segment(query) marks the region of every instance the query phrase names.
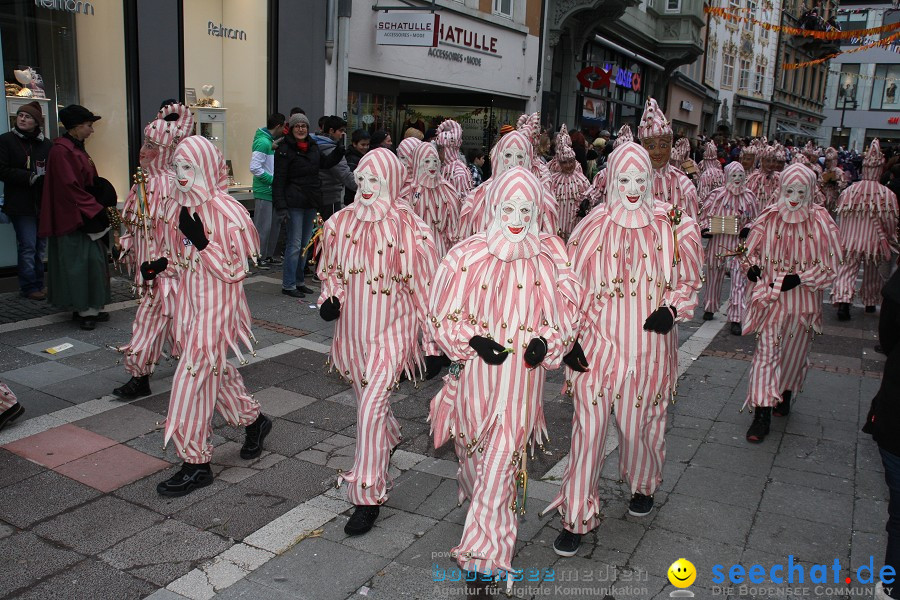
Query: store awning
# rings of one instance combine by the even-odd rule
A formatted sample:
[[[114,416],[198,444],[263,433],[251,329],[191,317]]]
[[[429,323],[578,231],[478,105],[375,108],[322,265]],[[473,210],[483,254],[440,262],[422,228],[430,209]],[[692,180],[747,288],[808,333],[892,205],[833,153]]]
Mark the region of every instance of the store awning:
[[[781,122],[778,122],[776,126],[777,133],[782,133],[794,135],[801,135],[805,136],[810,135],[805,132],[797,127],[793,125]]]

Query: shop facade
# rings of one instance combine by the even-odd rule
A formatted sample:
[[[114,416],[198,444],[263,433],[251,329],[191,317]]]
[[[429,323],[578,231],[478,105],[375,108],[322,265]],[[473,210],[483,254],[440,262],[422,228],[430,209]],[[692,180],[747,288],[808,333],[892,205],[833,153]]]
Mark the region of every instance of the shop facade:
[[[436,46],[408,46],[379,43],[376,34],[380,17],[388,13],[371,10],[371,4],[355,2],[350,27],[350,55],[348,85],[348,133],[360,127],[370,132],[383,129],[391,134],[395,146],[402,138],[404,131],[410,126],[425,130],[436,127],[444,118],[455,118],[463,127],[463,148],[490,148],[501,126],[514,123],[522,113],[537,110],[537,92],[536,81],[539,44],[539,19],[532,28],[530,15],[513,15],[524,18],[509,19],[445,2],[434,23]],[[530,11],[541,3],[520,3]]]

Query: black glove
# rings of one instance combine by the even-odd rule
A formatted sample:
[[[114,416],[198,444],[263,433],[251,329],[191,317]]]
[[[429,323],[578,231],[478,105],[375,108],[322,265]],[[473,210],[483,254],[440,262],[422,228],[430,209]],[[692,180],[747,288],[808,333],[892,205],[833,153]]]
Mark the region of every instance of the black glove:
[[[425,379],[429,380],[439,375],[444,366],[449,366],[450,362],[445,356],[441,355],[434,356],[426,355],[425,358]]]
[[[660,334],[666,334],[670,332],[674,325],[674,319],[677,314],[676,308],[671,307],[671,312],[669,307],[660,307],[653,312],[646,320],[642,328],[647,331],[653,331]]]
[[[580,372],[587,372],[589,368],[583,349],[578,341],[576,341],[573,346],[572,350],[562,357],[562,362],[575,371]]]
[[[329,322],[335,320],[340,317],[341,304],[338,298],[332,296],[325,301],[320,307],[319,312],[322,319]]]
[[[84,233],[91,234],[100,233],[110,227],[109,215],[104,207],[95,216],[88,218],[84,218],[81,229]]]
[[[98,176],[94,179],[93,184],[85,188],[103,207],[115,207],[117,203],[117,194],[115,189],[110,182],[106,179]]]
[[[750,228],[748,227],[743,227],[739,233],[739,238],[742,239],[746,239],[748,236],[750,232]]]
[[[799,276],[795,274],[789,274],[784,277],[782,284],[781,291],[782,292],[788,291],[800,285],[801,282]],[[774,287],[774,282],[770,283],[770,287]]]
[[[577,214],[578,217],[583,218],[587,216],[591,209],[591,204],[589,199],[585,198],[581,202],[578,209]]]
[[[475,336],[470,339],[469,344],[486,363],[493,365],[500,365],[505,361],[508,355],[503,346],[493,340],[480,336]]]
[[[757,265],[753,265],[748,269],[747,276],[748,280],[752,282],[757,282],[761,275],[761,268]]]
[[[207,246],[209,242],[206,236],[203,224],[197,212],[191,217],[187,208],[182,206],[180,213],[179,222],[179,229],[186,238],[191,241],[195,248],[200,251],[204,250]]]
[[[144,280],[149,281],[153,280],[156,276],[167,268],[168,261],[164,256],[156,260],[142,263],[139,269]]]
[[[539,365],[543,360],[547,354],[548,348],[546,340],[542,337],[538,337],[531,340],[531,341],[526,348],[523,358],[527,366],[533,368]]]
[[[706,228],[701,230],[701,236],[702,238],[706,238],[708,239],[713,237],[713,233],[712,235],[709,228]]]

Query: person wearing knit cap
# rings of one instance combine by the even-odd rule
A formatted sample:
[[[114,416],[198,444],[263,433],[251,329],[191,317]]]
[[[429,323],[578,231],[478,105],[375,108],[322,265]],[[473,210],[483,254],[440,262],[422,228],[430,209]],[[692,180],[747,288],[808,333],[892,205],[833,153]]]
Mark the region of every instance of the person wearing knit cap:
[[[751,283],[743,325],[743,334],[756,333],[757,342],[750,370],[748,391],[744,405],[752,408],[753,421],[746,434],[747,441],[760,444],[769,433],[772,415],[785,416],[789,413],[794,392],[800,391],[809,366],[808,354],[814,335],[822,332],[823,290],[834,282],[841,259],[839,232],[827,210],[813,203],[816,181],[815,173],[803,165],[791,165],[782,172],[778,200],[754,221],[747,239],[744,260],[747,278]]]
[[[150,281],[170,270],[178,272],[173,322],[175,343],[173,354],[180,357],[173,380],[168,412],[164,426],[164,446],[171,440],[184,463],[177,473],[157,485],[157,493],[167,497],[181,497],[213,482],[211,436],[214,413],[218,412],[230,426],[244,426],[245,438],[239,456],[247,461],[256,458],[263,452],[263,442],[273,426],[249,393],[237,368],[227,360],[232,351],[243,365],[247,363],[240,346],[252,351],[251,318],[243,283],[250,271],[249,263],[259,255],[259,237],[246,209],[227,193],[227,169],[223,155],[210,140],[198,135],[189,135],[179,142],[172,156],[173,171],[173,216],[165,223],[165,248],[161,256],[140,266],[143,279]]]
[[[121,399],[130,400],[151,394],[149,379],[158,363],[165,343],[174,346],[173,320],[175,309],[175,291],[178,286],[177,271],[160,269],[151,265],[150,270],[163,271],[148,279],[150,271],[142,272],[141,266],[164,256],[165,229],[178,218],[177,204],[171,200],[174,190],[171,165],[177,143],[193,133],[193,117],[188,107],[178,102],[161,108],[156,118],[144,128],[144,142],[139,153],[140,170],[123,206],[122,219],[126,232],[120,239],[120,260],[133,274],[133,288],[141,298],[132,326],[132,337],[128,344],[116,347],[124,356],[124,365],[131,378],[127,383],[113,390],[113,394]],[[176,120],[169,120],[173,114]]]
[[[819,188],[825,199],[825,206],[832,214],[836,213],[839,197],[841,193],[848,185],[844,178],[843,170],[837,164],[837,149],[830,147],[825,150],[825,162],[823,170],[819,179]]]
[[[459,220],[459,205],[455,188],[442,175],[437,150],[433,144],[420,143],[416,146],[410,159],[409,175],[399,193],[399,198],[409,204],[413,210],[431,229],[438,258],[443,258],[452,246]]]
[[[460,567],[472,575],[466,581],[480,580],[477,586],[504,573],[511,574],[519,518],[526,510],[525,499],[519,501],[517,486],[527,487],[527,454],[543,444],[546,433],[542,394],[547,371],[557,369],[573,340],[581,286],[570,265],[564,244],[557,236],[539,231],[538,220],[545,195],[543,183],[524,166],[516,166],[500,174],[491,186],[488,200],[492,217],[490,227],[455,246],[440,265],[429,292],[430,334],[456,365],[431,403],[429,419],[436,449],[452,439],[459,462],[457,478],[459,503],[471,500],[460,542],[450,551]]]
[[[725,185],[725,174],[721,164],[718,159],[717,149],[716,144],[712,141],[708,141],[705,147],[704,157],[700,165],[700,174],[698,192],[698,197],[701,203],[705,202],[708,195],[715,189]]]
[[[760,168],[749,175],[747,181],[747,187],[756,197],[760,213],[770,206],[778,197],[780,189],[780,181],[779,160],[783,161],[785,149],[776,143],[772,145],[764,145],[759,152],[760,156]]]
[[[578,210],[584,193],[590,186],[590,182],[581,172],[573,150],[566,126],[563,124],[556,138],[556,154],[555,159],[559,167],[558,171],[553,172],[549,180],[550,190],[556,200],[559,213],[559,234],[565,241],[574,228],[578,218]]]
[[[681,170],[671,166],[669,162],[672,150],[673,136],[671,125],[659,108],[655,99],[648,97],[638,129],[638,136],[642,144],[649,154],[653,165],[652,192],[657,200],[669,204],[693,219],[697,218],[699,207],[698,197],[696,189],[689,179]]]
[[[499,136],[502,136],[506,134],[516,130],[515,127],[509,124],[505,124],[500,127],[499,132]]]
[[[460,155],[460,149],[462,145],[462,127],[455,121],[451,119],[446,119],[439,125],[436,139],[439,156],[443,165],[442,170],[443,177],[448,180],[455,189],[460,202],[473,187],[471,175],[466,164]]]
[[[609,421],[614,418],[619,429],[619,473],[630,493],[628,513],[639,518],[652,512],[654,494],[661,482],[664,463],[667,407],[674,394],[678,373],[678,344],[676,323],[692,319],[701,285],[702,248],[698,226],[686,214],[677,226],[670,220],[671,207],[655,198],[651,187],[652,165],[649,153],[636,143],[626,143],[613,150],[607,167],[607,199],[577,225],[568,242],[569,261],[583,288],[573,345],[563,359],[566,366],[566,392],[574,401],[571,449],[559,492],[543,513],[559,509],[563,530],[553,544],[556,554],[567,557],[577,554],[582,535],[596,528],[601,522],[600,482]]]
[[[730,272],[731,292],[727,316],[732,334],[741,335],[741,323],[744,311],[747,281],[743,274],[739,259],[740,249],[752,223],[759,213],[757,201],[752,192],[745,186],[746,178],[743,166],[737,160],[725,166],[726,184],[710,193],[702,207],[699,223],[702,237],[710,239],[705,251],[706,279],[706,293],[703,320],[711,320],[720,303],[720,295],[725,276],[726,269]],[[735,230],[712,234],[710,230],[714,219],[725,220],[722,218],[735,218]]]
[[[340,474],[337,484],[347,483],[347,498],[356,508],[343,530],[349,535],[360,535],[370,530],[392,485],[388,470],[392,451],[402,440],[400,426],[391,411],[389,397],[403,374],[413,381],[424,365],[432,376],[439,372],[442,359],[428,332],[423,333],[428,307],[429,288],[438,260],[431,228],[398,198],[405,171],[398,158],[389,149],[377,148],[363,156],[354,173],[358,183],[355,201],[325,223],[322,235],[323,254],[318,264],[318,275],[322,283],[318,304],[320,317],[335,324],[329,362],[352,387],[357,403],[357,439],[354,463],[351,469]]]
[[[519,166],[527,168],[533,173],[531,166],[532,155],[530,141],[519,131],[514,131],[502,137],[490,151],[492,175],[479,186],[468,193],[461,206],[459,225],[456,235],[456,241],[460,241],[472,235],[484,231],[490,226],[493,217],[488,200],[490,187],[499,175],[512,168]],[[558,207],[547,185],[544,185],[545,197],[540,204],[540,213],[538,217],[538,225],[542,232],[556,234],[558,230]]]
[[[592,209],[599,204],[605,201],[606,189],[606,166],[597,173],[590,187],[584,192],[579,209],[579,216],[583,218]],[[628,124],[624,124],[620,128],[615,139],[612,144],[614,150],[623,144],[633,142],[633,134],[631,128]]]
[[[1,208],[12,224],[16,236],[18,284],[21,296],[39,302],[47,297],[44,291],[44,259],[46,240],[38,235],[39,211],[47,160],[53,143],[46,138],[42,129],[44,120],[40,104],[35,100],[18,108],[14,129],[0,136],[0,180],[4,185],[4,202]]]
[[[93,330],[98,322],[107,321],[110,315],[102,310],[111,298],[107,253],[104,240],[111,227],[107,208],[116,205],[116,195],[110,184],[99,177],[94,163],[86,151],[85,142],[93,133],[93,124],[101,118],[81,105],[70,105],[59,111],[59,119],[67,130],[65,134],[55,139],[47,160],[47,167],[41,202],[39,236],[48,238],[48,287],[50,303],[62,310],[71,310],[82,329]]]
[[[897,226],[898,222],[898,198],[889,188],[879,183],[884,162],[879,141],[876,137],[872,142],[863,160],[862,180],[854,183],[841,193],[837,209],[844,261],[839,270],[832,292],[832,301],[838,305],[838,320],[845,321],[850,319],[850,305],[854,298],[857,277],[861,266],[863,270],[862,285],[858,295],[867,312],[875,312],[885,280],[880,271],[881,263],[890,260],[892,252],[898,252]]]

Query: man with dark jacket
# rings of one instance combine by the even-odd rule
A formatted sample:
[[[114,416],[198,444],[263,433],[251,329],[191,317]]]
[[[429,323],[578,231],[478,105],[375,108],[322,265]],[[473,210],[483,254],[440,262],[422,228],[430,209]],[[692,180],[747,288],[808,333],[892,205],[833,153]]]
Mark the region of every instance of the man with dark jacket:
[[[343,145],[336,146],[329,155],[322,154],[315,138],[309,134],[309,121],[305,114],[297,113],[290,117],[289,130],[275,152],[272,197],[277,216],[288,215],[288,224],[286,246],[283,268],[282,294],[301,299],[315,291],[305,285],[304,269],[308,256],[304,255],[301,261],[301,253],[310,240],[317,212],[322,211],[322,185],[319,175],[320,169],[329,169],[344,158]]]
[[[884,565],[900,571],[900,434],[900,348],[900,270],[896,270],[882,290],[883,299],[879,323],[879,340],[886,357],[881,387],[872,402],[863,431],[872,435],[879,448],[889,491],[888,520],[886,528],[888,539]],[[875,595],[877,599],[900,599],[900,586],[895,582],[888,585],[877,584]]]
[[[349,167],[346,159],[342,157],[333,167],[320,169],[319,175],[322,186],[322,204],[320,212],[325,221],[334,213],[341,209],[345,193],[345,189],[355,194],[357,187],[353,174],[353,170]],[[346,132],[347,123],[339,116],[330,116],[325,119],[323,126],[323,135],[316,137],[316,141],[323,156],[330,156],[339,145],[343,149],[343,139]]]
[[[11,220],[16,236],[18,260],[18,276],[21,295],[32,300],[43,300],[47,297],[44,291],[44,268],[43,263],[45,240],[38,236],[38,217],[46,163],[52,144],[40,131],[43,120],[42,108],[38,102],[34,101],[19,108],[14,129],[0,136],[0,179],[5,185],[3,211]]]
[[[357,129],[352,133],[351,144],[346,153],[346,162],[351,171],[354,172],[360,160],[369,149],[370,141],[370,134],[364,129]],[[348,206],[353,203],[356,191],[355,185],[353,189],[348,187],[345,191],[344,201],[344,205]]]

